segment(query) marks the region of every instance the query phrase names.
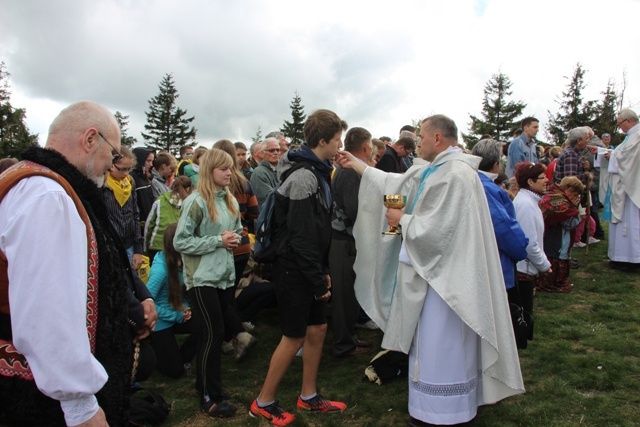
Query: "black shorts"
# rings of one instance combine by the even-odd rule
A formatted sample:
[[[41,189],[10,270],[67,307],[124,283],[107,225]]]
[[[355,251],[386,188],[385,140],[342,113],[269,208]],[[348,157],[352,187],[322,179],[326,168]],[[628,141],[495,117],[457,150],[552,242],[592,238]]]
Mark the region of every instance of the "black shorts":
[[[313,290],[299,270],[293,269],[278,265],[275,272],[276,276],[276,292],[278,303],[278,308],[283,336],[294,338],[302,338],[306,336],[306,332],[307,326],[316,325],[322,325],[327,323],[327,301],[316,301]]]

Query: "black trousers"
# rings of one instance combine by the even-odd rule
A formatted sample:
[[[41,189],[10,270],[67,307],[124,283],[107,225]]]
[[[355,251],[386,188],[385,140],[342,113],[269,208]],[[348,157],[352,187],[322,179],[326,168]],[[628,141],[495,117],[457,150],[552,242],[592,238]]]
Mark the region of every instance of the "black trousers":
[[[242,322],[253,322],[259,311],[268,308],[277,307],[277,300],[275,290],[275,284],[272,282],[264,282],[260,283],[254,283],[243,289],[236,299],[236,303],[239,313],[240,318]]]
[[[331,269],[332,287],[332,302],[331,300],[333,327],[333,353],[337,355],[344,354],[356,348],[356,332],[355,327],[360,314],[360,306],[356,298],[354,287],[356,276],[353,266],[355,262],[356,254],[355,241],[351,239],[345,239],[333,238],[330,246],[329,263]]]
[[[520,306],[533,317],[533,312],[534,290],[537,277],[533,276],[528,276],[524,277],[524,275],[518,272],[515,286],[507,291],[508,299],[509,303],[514,303]],[[532,327],[529,340],[533,340],[533,327]]]
[[[221,346],[226,330],[228,335],[233,336],[244,330],[229,300],[230,293],[226,290],[205,286],[191,288],[188,292],[188,296],[191,306],[194,320],[200,325],[200,329],[196,361],[196,386],[201,389],[202,397],[207,396],[216,403],[222,400],[221,355]]]
[[[185,373],[184,364],[189,362],[193,359],[197,352],[199,326],[193,317],[188,322],[177,324],[169,328],[153,332],[151,342],[156,354],[156,369],[165,375],[174,378],[179,378]],[[187,338],[179,348],[175,335],[177,334],[190,334]]]

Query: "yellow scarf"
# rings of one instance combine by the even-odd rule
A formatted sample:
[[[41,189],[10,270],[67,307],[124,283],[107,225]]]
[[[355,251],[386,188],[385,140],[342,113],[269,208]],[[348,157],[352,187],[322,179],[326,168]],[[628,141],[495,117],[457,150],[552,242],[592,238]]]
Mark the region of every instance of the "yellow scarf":
[[[132,186],[131,177],[129,176],[122,180],[117,180],[110,174],[108,174],[106,182],[107,186],[113,191],[115,198],[118,202],[121,207],[123,207],[131,196]]]

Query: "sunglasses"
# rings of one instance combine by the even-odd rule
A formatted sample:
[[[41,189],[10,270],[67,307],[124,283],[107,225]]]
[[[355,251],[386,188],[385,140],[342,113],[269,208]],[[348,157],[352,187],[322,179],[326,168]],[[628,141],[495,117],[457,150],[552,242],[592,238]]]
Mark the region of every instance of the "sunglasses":
[[[272,149],[263,150],[266,151],[270,153],[274,153],[277,152],[277,153],[281,152],[281,149],[279,148],[270,148]]]
[[[115,148],[103,135],[100,131],[98,131],[98,135],[112,148],[112,164],[114,164],[121,160],[123,156],[122,155],[119,151],[115,149]],[[122,171],[121,169],[117,168],[117,169]]]

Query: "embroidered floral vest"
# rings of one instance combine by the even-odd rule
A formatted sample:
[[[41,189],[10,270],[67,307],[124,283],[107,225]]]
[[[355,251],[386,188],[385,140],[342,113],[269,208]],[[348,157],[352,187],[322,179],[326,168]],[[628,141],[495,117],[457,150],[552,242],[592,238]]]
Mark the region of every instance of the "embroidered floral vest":
[[[87,310],[86,325],[92,353],[95,354],[96,344],[96,331],[98,315],[98,255],[96,239],[93,228],[85,209],[72,187],[62,176],[43,166],[29,161],[22,161],[0,175],[0,203],[4,198],[9,190],[22,179],[33,176],[42,176],[52,179],[62,186],[66,192],[73,200],[77,210],[86,227],[88,254],[87,277]],[[25,357],[13,346],[12,342],[0,338],[0,375],[10,377],[18,377],[28,380],[33,380],[33,376]],[[8,273],[8,261],[4,253],[0,252],[0,313],[11,315],[10,311],[8,291],[9,286]],[[14,306],[14,310],[20,309]]]

